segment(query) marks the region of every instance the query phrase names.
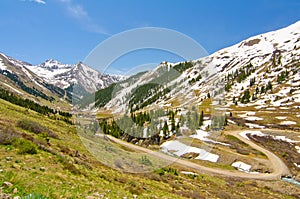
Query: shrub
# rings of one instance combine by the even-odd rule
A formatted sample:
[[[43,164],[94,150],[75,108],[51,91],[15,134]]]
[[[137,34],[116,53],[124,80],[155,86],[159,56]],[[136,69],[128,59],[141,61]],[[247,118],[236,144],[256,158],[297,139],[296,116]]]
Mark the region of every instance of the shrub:
[[[128,183],[128,187],[126,189],[132,194],[141,195],[143,191],[143,189],[140,185],[133,181],[131,181]]]
[[[157,170],[153,171],[161,176],[165,174],[165,169],[163,168],[159,168],[161,169],[155,169]]]
[[[147,166],[152,166],[152,162],[149,160],[147,156],[142,156],[141,159],[141,163]]]
[[[18,120],[17,126],[25,130],[27,130],[33,133],[37,134],[41,134],[47,137],[58,138],[57,134],[54,133],[44,126],[36,122],[29,120],[24,119],[19,121]]]
[[[63,169],[67,170],[74,174],[78,175],[81,174],[81,171],[76,168],[74,164],[68,162],[64,162],[64,166]]]
[[[58,161],[62,163],[63,167],[63,169],[67,170],[74,174],[82,174],[82,172],[78,169],[77,169],[75,165],[68,160],[65,156],[60,156],[59,154],[58,159]]]
[[[40,134],[46,131],[46,128],[38,123],[37,123],[33,121],[24,119],[25,120],[22,120],[18,121],[17,126],[25,130],[31,131],[32,132],[36,134]]]
[[[13,141],[20,137],[19,133],[14,129],[10,127],[6,127],[8,128],[2,129],[4,130],[0,129],[0,144],[7,145],[11,145]]]
[[[171,168],[160,168],[153,171],[161,176],[165,174],[166,173],[172,174],[178,176],[178,172],[177,169]]]
[[[19,149],[19,154],[36,154],[37,152],[37,148],[35,144],[30,141],[22,139],[16,139],[13,143],[13,145]]]

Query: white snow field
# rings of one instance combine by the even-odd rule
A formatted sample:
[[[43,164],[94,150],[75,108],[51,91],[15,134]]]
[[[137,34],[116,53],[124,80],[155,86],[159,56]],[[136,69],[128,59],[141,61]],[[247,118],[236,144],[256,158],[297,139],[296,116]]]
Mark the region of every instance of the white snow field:
[[[181,156],[187,153],[195,153],[200,154],[194,159],[205,160],[212,162],[217,162],[219,158],[219,156],[206,151],[206,150],[193,147],[186,145],[176,140],[174,141],[169,141],[165,142],[160,146],[161,150],[162,151],[169,154],[173,154],[177,156]]]
[[[232,166],[239,170],[240,171],[246,172],[250,172],[251,166],[252,165],[249,165],[243,162],[239,161],[232,163],[231,167]]]

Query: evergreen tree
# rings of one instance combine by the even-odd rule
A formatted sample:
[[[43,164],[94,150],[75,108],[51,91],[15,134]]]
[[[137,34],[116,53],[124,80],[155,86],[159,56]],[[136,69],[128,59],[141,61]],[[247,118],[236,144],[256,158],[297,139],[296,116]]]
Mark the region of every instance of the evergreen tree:
[[[256,88],[256,94],[260,93],[259,92],[259,88],[257,86]]]
[[[250,79],[250,87],[252,87],[255,83],[255,78],[256,77]]]
[[[266,91],[271,90],[272,90],[272,83],[269,81],[266,87]]]
[[[164,123],[164,125],[162,129],[164,137],[167,138],[168,136],[168,125],[166,120]]]
[[[174,132],[176,128],[175,123],[175,121],[174,116],[171,121],[171,131]]]
[[[227,120],[227,116],[225,114],[224,126],[227,126],[228,122]]]
[[[260,93],[262,94],[265,93],[265,87],[263,86],[262,85]]]
[[[287,76],[288,78],[288,74],[289,74],[287,70],[286,71],[282,71],[277,77],[277,81],[278,83],[282,83],[286,78]]]
[[[210,98],[211,97],[209,92],[208,91],[207,98]]]
[[[199,122],[199,123],[200,128],[203,124],[204,118],[203,110],[202,110],[200,115]]]
[[[185,121],[184,117],[182,116],[184,115],[180,115],[180,117],[179,121],[182,127],[184,125]]]
[[[252,95],[252,100],[251,98],[252,101],[256,100],[256,97],[254,93]]]
[[[243,94],[242,99],[241,97],[241,102],[244,103],[248,103],[250,100],[250,91],[247,89]]]
[[[180,127],[179,124],[179,121],[176,126],[176,131],[177,133]]]

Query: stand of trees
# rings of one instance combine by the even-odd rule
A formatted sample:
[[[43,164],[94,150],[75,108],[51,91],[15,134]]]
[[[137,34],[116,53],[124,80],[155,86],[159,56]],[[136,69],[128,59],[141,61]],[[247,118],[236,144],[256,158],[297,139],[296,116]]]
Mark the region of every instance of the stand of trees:
[[[187,62],[182,62],[178,64],[173,67],[174,69],[181,73],[186,70],[192,67],[193,67],[193,63],[191,62],[189,62],[185,61]]]
[[[130,113],[130,115],[124,115],[116,120],[108,119],[100,120],[99,124],[104,134],[108,134],[114,136],[114,137],[123,139],[127,141],[136,143],[140,140],[156,140],[155,143],[159,144],[161,140],[165,140],[169,139],[171,135],[180,133],[179,129],[184,126],[188,127],[192,131],[197,129],[203,125],[204,119],[204,112],[201,110],[200,115],[195,107],[188,111],[186,115],[181,115],[177,123],[176,124],[175,118],[177,114],[177,110],[167,110],[167,111],[160,109],[156,111],[152,110],[148,112]],[[227,124],[227,120],[226,116],[212,116],[212,129],[218,129],[222,128]]]
[[[0,98],[7,101],[11,103],[22,107],[27,108],[34,111],[47,116],[58,114],[64,117],[62,120],[68,123],[73,123],[68,119],[72,117],[72,114],[68,113],[69,112],[57,111],[47,106],[43,106],[28,99],[24,99],[9,92],[5,90],[0,88]]]
[[[143,108],[153,103],[163,96],[164,96],[171,91],[170,88],[162,88],[162,85],[157,84],[153,83],[149,83],[141,86],[136,89],[135,89],[129,102],[130,112],[133,112]]]

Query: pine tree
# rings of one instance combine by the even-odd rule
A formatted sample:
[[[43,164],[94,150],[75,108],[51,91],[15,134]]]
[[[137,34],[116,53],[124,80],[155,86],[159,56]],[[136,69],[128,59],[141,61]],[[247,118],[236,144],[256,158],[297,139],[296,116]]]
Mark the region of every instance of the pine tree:
[[[180,127],[179,124],[179,121],[176,126],[176,131],[177,133]]]
[[[255,83],[255,78],[256,77],[250,79],[250,87],[252,87]]]
[[[269,81],[266,87],[266,92],[268,90],[272,90],[272,83]]]
[[[251,101],[252,99],[252,101],[256,100],[255,94],[253,92],[252,97]]]
[[[263,86],[262,85],[260,93],[262,94],[265,93],[265,87]]]
[[[176,128],[175,123],[174,117],[171,121],[171,130],[172,132],[175,131]]]
[[[227,116],[225,114],[224,126],[227,126],[228,122],[227,120]]]
[[[166,120],[164,123],[163,129],[161,130],[163,130],[163,134],[166,139],[168,136],[168,125]]]
[[[199,126],[200,128],[203,124],[204,118],[203,110],[202,109],[200,116],[199,122]]]
[[[180,116],[180,120],[179,120],[182,127],[184,125],[185,121],[184,117],[181,115]]]
[[[248,103],[250,100],[250,91],[247,89],[244,93],[241,100],[242,103]]]

